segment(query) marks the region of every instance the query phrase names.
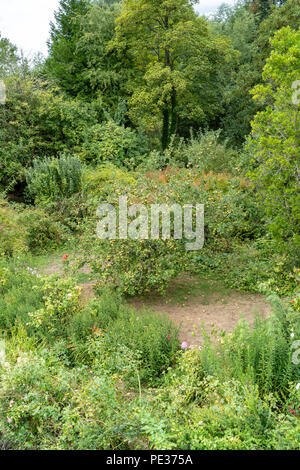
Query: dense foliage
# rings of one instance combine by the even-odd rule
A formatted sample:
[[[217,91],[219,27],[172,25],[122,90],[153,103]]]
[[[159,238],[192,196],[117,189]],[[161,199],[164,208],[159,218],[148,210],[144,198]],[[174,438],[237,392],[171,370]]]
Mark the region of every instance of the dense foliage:
[[[299,372],[300,308],[300,244],[299,233],[300,157],[299,122],[300,88],[299,24],[300,0],[238,0],[233,8],[225,4],[210,18],[198,16],[191,0],[61,0],[50,31],[48,58],[29,60],[7,39],[0,36],[0,76],[1,94],[0,115],[0,449],[116,450],[143,449],[300,450],[300,376]],[[167,315],[139,306],[150,298],[167,300],[168,287],[183,277],[187,291],[195,277],[221,283],[224,289],[264,294],[273,307],[269,318],[258,314],[252,325],[243,319],[227,334],[216,325],[210,332],[202,330],[198,347],[180,341],[180,331]],[[188,252],[186,238],[165,236],[158,218],[159,237],[137,239],[142,227],[149,235],[152,205],[204,205],[204,248]],[[100,204],[115,208],[116,231],[120,225],[118,203],[125,195],[130,208],[129,237],[101,238],[96,230],[102,217]],[[177,220],[170,214],[170,235],[174,235]],[[192,229],[196,227],[195,210],[192,214]]]

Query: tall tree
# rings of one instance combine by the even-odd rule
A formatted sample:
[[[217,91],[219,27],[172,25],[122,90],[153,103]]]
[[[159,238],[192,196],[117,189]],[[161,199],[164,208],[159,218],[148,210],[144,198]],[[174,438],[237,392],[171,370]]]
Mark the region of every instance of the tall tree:
[[[300,74],[300,55],[299,51],[300,33],[300,27],[296,32],[289,27],[285,27],[275,34],[271,42],[273,49],[264,69],[263,74],[264,85],[257,85],[253,91],[254,98],[266,105],[265,110],[257,114],[252,124],[252,133],[249,142],[249,152],[252,156],[252,164],[255,168],[251,176],[257,186],[259,196],[266,211],[267,219],[270,231],[285,248],[294,249],[299,257],[300,239],[299,233],[300,213],[300,141],[299,137],[300,123],[299,115],[300,95],[300,86],[298,81]]]
[[[90,0],[60,0],[59,8],[55,15],[55,22],[50,24],[50,40],[48,44],[49,52],[49,57],[46,63],[46,69],[49,75],[53,77],[58,85],[71,96],[75,96],[82,92],[82,82],[81,75],[86,66],[85,56],[77,51],[77,44],[80,37],[80,26],[82,16],[87,13],[90,4]]]
[[[129,85],[129,91],[132,95],[129,101],[129,113],[133,122],[143,127],[154,136],[160,135],[162,147],[166,148],[172,133],[180,134],[186,128],[195,124],[203,125],[213,119],[219,106],[217,76],[220,64],[226,61],[230,48],[226,41],[220,38],[215,39],[210,36],[206,21],[195,14],[193,7],[194,0],[124,0],[121,14],[117,20],[116,34],[114,45],[122,55],[128,54],[134,64],[135,78]]]
[[[271,13],[272,9],[273,6],[278,7],[283,6],[286,2],[288,0],[248,0],[249,5],[252,12],[253,13],[257,14],[259,22],[260,21],[261,21],[268,17]]]
[[[7,39],[2,37],[0,32],[0,79],[14,72],[17,66],[19,58],[17,54],[17,48]]]
[[[118,57],[116,51],[111,48],[110,44],[114,37],[115,33],[115,23],[116,19],[120,13],[120,6],[119,2],[98,0],[90,6],[87,13],[81,17],[81,24],[80,37],[77,43],[77,52],[85,57],[86,67],[81,74],[84,89],[88,98],[92,100],[97,99],[103,107],[110,115],[114,114],[118,107],[120,100],[126,96],[125,85],[128,79],[128,75],[132,67],[125,57]]]

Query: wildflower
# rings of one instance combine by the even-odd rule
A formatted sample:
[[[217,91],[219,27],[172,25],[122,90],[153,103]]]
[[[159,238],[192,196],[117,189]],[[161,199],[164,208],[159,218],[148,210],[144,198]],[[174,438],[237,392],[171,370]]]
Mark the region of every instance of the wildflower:
[[[292,298],[291,302],[294,304],[295,302]]]
[[[14,400],[10,400],[9,405],[9,407],[13,407],[12,406],[14,402]]]
[[[294,338],[295,335],[293,334],[295,333],[291,333],[290,337],[291,335],[291,338]]]
[[[189,347],[188,346],[187,342],[183,342],[181,345],[181,349],[185,350]]]
[[[9,425],[12,421],[10,418],[7,418],[7,422]]]
[[[72,298],[72,294],[70,293],[68,293],[67,296],[69,299]]]
[[[300,381],[296,386],[296,390],[299,390],[300,388]]]
[[[170,333],[169,335],[168,333],[168,341],[170,341],[171,337]]]
[[[69,258],[69,255],[68,254],[64,254],[62,258],[63,258],[64,262],[65,261]]]

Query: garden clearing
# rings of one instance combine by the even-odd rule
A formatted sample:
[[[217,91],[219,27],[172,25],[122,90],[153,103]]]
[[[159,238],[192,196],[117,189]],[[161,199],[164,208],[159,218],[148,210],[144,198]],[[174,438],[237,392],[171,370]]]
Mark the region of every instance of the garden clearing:
[[[151,310],[157,313],[166,313],[179,329],[180,339],[189,345],[198,346],[203,343],[203,328],[208,332],[219,335],[223,332],[227,333],[234,329],[240,319],[244,319],[252,325],[257,314],[268,317],[271,312],[271,307],[264,295],[244,293],[228,288],[220,281],[209,279],[202,279],[183,275],[171,282],[165,296],[156,293],[127,299],[128,303],[139,311],[144,309]],[[79,284],[82,289],[82,296],[85,302],[94,296],[94,281],[90,280],[88,268],[84,267],[79,274]],[[56,260],[51,264],[40,267],[43,273],[49,275],[56,273],[62,274],[63,270],[60,260]]]

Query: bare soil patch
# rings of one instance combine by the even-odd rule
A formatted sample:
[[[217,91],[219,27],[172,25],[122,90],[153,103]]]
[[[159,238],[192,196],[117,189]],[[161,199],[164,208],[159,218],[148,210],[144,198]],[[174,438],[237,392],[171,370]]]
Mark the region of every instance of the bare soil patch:
[[[270,315],[271,309],[270,304],[266,301],[265,297],[257,294],[248,294],[224,288],[222,284],[215,281],[182,278],[173,282],[167,293],[166,299],[160,296],[153,296],[132,299],[128,302],[140,311],[147,306],[158,313],[166,313],[174,322],[179,328],[181,341],[185,341],[190,345],[200,346],[204,338],[201,332],[204,326],[206,331],[211,332],[216,330],[227,333],[234,329],[239,320],[243,318],[252,324],[256,315],[262,315],[266,317]],[[188,286],[191,285],[191,290],[187,293]],[[185,284],[185,291],[183,287]]]

